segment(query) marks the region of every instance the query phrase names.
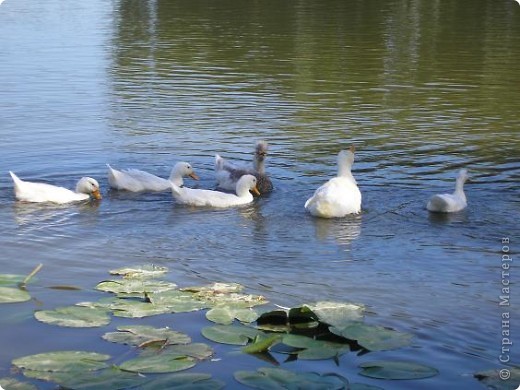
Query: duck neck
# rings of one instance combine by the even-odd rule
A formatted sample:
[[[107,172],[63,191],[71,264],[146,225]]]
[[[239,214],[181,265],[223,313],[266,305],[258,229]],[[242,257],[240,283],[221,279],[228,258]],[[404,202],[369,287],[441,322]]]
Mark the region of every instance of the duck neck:
[[[347,164],[342,164],[338,166],[338,177],[342,177],[351,178],[353,177],[351,171],[351,167]]]
[[[462,178],[457,178],[456,183],[454,194],[455,195],[463,199],[464,200],[466,200],[466,197],[463,189],[464,183],[464,179]]]
[[[179,187],[181,187],[183,184],[183,180],[182,175],[176,167],[174,167],[171,172],[169,177],[169,181],[172,182]]]
[[[265,172],[265,161],[263,156],[260,156],[256,155],[254,161],[253,166],[254,164],[254,170],[259,173],[262,174],[266,173]]]

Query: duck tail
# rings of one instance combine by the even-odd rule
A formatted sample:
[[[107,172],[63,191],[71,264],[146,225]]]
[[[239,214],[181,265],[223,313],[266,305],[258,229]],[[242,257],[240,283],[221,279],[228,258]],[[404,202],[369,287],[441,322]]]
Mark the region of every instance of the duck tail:
[[[11,176],[14,183],[21,183],[21,179],[19,179],[19,177],[11,171],[9,171],[10,176]]]
[[[224,162],[225,162],[223,158],[218,154],[216,154],[215,157],[215,169],[218,170],[222,170],[224,167]]]

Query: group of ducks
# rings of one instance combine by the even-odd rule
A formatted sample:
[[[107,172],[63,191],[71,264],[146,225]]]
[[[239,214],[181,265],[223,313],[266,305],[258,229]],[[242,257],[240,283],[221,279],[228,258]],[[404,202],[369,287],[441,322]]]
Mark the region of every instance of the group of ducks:
[[[273,191],[273,185],[265,170],[265,161],[268,146],[265,141],[257,141],[252,166],[241,167],[227,161],[217,154],[215,158],[215,173],[218,189],[236,192],[234,193],[204,189],[189,188],[184,186],[184,177],[198,178],[191,165],[185,161],[175,164],[168,179],[164,179],[147,172],[135,169],[117,170],[108,165],[108,181],[111,189],[135,192],[155,191],[154,192],[171,190],[173,196],[178,203],[195,206],[204,206],[222,208],[244,205],[254,201],[253,192],[256,196]],[[326,218],[333,218],[360,213],[362,196],[351,170],[354,160],[355,147],[351,146],[348,150],[340,151],[337,158],[338,174],[319,187],[305,203],[305,209],[314,216]],[[63,204],[91,199],[101,199],[99,184],[94,178],[82,177],[77,184],[75,191],[45,183],[37,183],[22,180],[10,171],[14,184],[15,198],[24,202],[47,202]],[[457,177],[455,192],[451,194],[436,194],[427,202],[427,210],[434,212],[456,212],[465,208],[468,204],[462,187],[468,178],[466,169],[462,169]]]

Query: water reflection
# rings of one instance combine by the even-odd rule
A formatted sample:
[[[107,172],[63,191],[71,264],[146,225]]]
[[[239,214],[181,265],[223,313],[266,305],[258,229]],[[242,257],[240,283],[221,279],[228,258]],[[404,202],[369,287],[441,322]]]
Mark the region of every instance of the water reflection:
[[[27,203],[14,201],[12,207],[14,219],[17,225],[25,228],[25,232],[32,230],[44,230],[53,227],[62,227],[73,222],[70,220],[79,215],[83,217],[93,215],[97,216],[101,202],[99,201],[91,201],[86,203],[63,205],[44,203],[39,204],[35,203]]]
[[[352,215],[344,218],[330,219],[314,218],[313,223],[315,230],[316,237],[320,240],[331,240],[344,247],[349,247],[351,243],[359,237],[361,232],[362,215]]]

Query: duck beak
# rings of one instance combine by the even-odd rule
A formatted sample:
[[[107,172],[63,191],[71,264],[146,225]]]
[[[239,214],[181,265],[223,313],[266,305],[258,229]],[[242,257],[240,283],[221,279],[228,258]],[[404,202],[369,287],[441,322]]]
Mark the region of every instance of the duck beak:
[[[101,194],[100,193],[99,189],[97,189],[92,192],[92,194],[93,198],[97,200],[101,200],[102,198]]]
[[[262,195],[261,194],[257,188],[256,184],[255,186],[251,188],[251,191],[258,196]]]
[[[189,173],[189,177],[190,177],[195,180],[199,180],[199,178],[197,174],[193,172],[190,174]]]

